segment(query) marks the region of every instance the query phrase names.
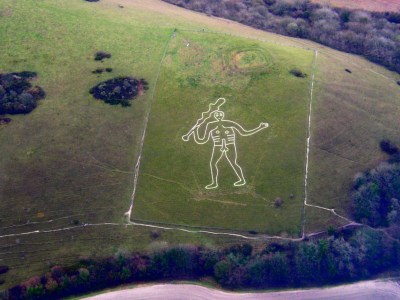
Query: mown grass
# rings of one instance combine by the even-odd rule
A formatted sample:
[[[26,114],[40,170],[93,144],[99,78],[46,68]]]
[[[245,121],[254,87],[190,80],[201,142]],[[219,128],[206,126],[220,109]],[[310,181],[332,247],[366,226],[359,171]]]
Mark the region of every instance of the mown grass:
[[[389,139],[398,144],[400,143],[400,90],[395,81],[376,73],[365,64],[355,64],[352,57],[330,53],[320,53],[318,60],[317,79],[317,97],[315,98],[312,128],[312,139],[310,159],[310,203],[334,209],[342,215],[351,218],[351,203],[349,197],[353,179],[357,173],[370,169],[386,156],[380,151],[379,142],[383,139]],[[311,213],[307,219],[309,231],[320,228],[322,224],[336,223],[334,214],[327,218],[326,214]],[[345,72],[345,68],[351,69],[352,73]]]
[[[326,141],[337,132],[334,126],[340,126],[344,133],[335,149],[339,154],[362,158],[363,165],[352,164],[348,167],[348,161],[313,148],[311,152],[310,202],[342,208],[342,212],[348,208],[347,187],[353,172],[362,171],[382,157],[376,145],[382,135],[398,141],[399,93],[399,88],[392,79],[400,80],[398,76],[363,59],[338,52],[308,41],[293,39],[257,30],[229,21],[208,17],[154,0],[103,0],[97,3],[89,3],[79,0],[63,0],[23,1],[2,0],[0,4],[0,72],[31,70],[39,72],[37,84],[43,87],[48,95],[34,112],[25,116],[14,116],[11,125],[0,127],[0,235],[70,226],[74,220],[97,223],[113,221],[122,222],[123,214],[128,208],[132,189],[133,169],[147,106],[154,84],[155,76],[165,43],[174,28],[208,29],[244,37],[292,46],[320,49],[317,67],[316,116],[313,120],[313,135],[317,141]],[[110,255],[120,250],[151,251],[154,247],[182,243],[191,243],[217,247],[244,241],[237,238],[163,230],[159,239],[151,240],[149,229],[132,226],[99,226],[95,227],[79,227],[72,230],[0,238],[0,264],[10,265],[11,271],[1,277],[7,282],[0,286],[0,291],[31,276],[46,272],[50,264],[69,264],[81,256]],[[128,75],[147,78],[151,90],[129,108],[113,107],[92,99],[88,90],[98,82],[119,75]],[[331,224],[342,225],[328,212],[306,208],[307,231],[325,230]],[[184,118],[176,132],[187,130],[204,106],[200,102],[196,108],[183,114]],[[250,121],[247,110],[242,110],[243,117],[234,114],[243,106],[232,106],[228,114],[246,125],[256,125],[261,121],[258,117]],[[98,49],[111,52],[113,57],[103,63],[94,62],[93,55]],[[169,83],[165,75],[172,75],[172,70],[165,70],[159,82],[166,91],[170,87],[176,91],[175,80]],[[253,143],[260,144],[256,135],[240,140],[239,147],[248,147]],[[90,72],[99,67],[112,67],[115,71],[97,77]],[[205,104],[220,93],[213,90],[202,94]],[[244,44],[271,51],[271,47],[247,40]],[[255,162],[246,159],[242,162],[245,171],[254,169]],[[355,75],[349,80],[344,68],[350,68]],[[345,140],[351,135],[358,143],[350,144]],[[33,224],[55,218],[63,218],[50,223]],[[262,108],[260,114],[268,116],[268,122],[271,115]],[[260,135],[271,137],[268,129]],[[261,250],[264,243],[260,241],[256,246]],[[232,39],[233,46],[238,47],[237,39]],[[204,169],[204,178],[208,178],[208,170]],[[235,94],[225,93],[228,99]],[[192,151],[201,151],[198,147],[193,147]],[[296,174],[290,182],[297,182]],[[210,153],[204,149],[205,157]]]
[[[176,37],[172,38],[162,68],[146,136],[138,190],[135,200],[133,218],[137,220],[213,228],[219,228],[296,236],[300,234],[306,136],[310,78],[300,80],[289,73],[291,68],[299,68],[310,75],[313,58],[312,51],[250,41],[219,34],[199,33],[178,30]],[[225,97],[227,101],[223,108],[227,119],[238,122],[248,129],[257,127],[260,122],[269,122],[271,127],[250,137],[237,137],[238,158],[248,182],[246,186],[239,188],[232,186],[236,179],[226,160],[220,161],[220,188],[208,191],[203,187],[210,182],[209,162],[212,148],[211,142],[201,147],[193,142],[184,143],[181,138],[191,127],[203,111],[207,110],[209,102],[215,102],[218,97]],[[280,208],[274,208],[273,204],[276,197],[284,198],[284,205]],[[289,194],[295,195],[294,199],[290,199]]]

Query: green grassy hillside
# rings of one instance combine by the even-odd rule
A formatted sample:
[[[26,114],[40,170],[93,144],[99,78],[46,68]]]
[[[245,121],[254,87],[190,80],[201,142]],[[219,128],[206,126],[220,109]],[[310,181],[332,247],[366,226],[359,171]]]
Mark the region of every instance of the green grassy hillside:
[[[128,210],[133,186],[134,170],[146,117],[153,102],[145,145],[133,219],[189,225],[296,235],[300,233],[303,193],[302,185],[307,128],[307,106],[313,48],[318,48],[313,108],[310,162],[310,203],[334,208],[349,218],[348,187],[354,174],[373,165],[382,158],[377,145],[382,138],[390,138],[399,143],[400,88],[395,82],[400,77],[360,58],[334,51],[313,43],[270,34],[231,22],[187,11],[156,0],[103,0],[97,3],[89,3],[82,0],[4,1],[0,1],[0,73],[29,70],[38,72],[37,84],[45,89],[47,96],[31,114],[12,117],[10,125],[0,125],[0,265],[10,265],[10,272],[0,278],[6,280],[0,290],[35,274],[46,272],[49,265],[71,262],[80,256],[108,255],[125,250],[149,250],[169,244],[186,243],[219,246],[244,241],[239,237],[159,230],[160,238],[151,238],[151,229],[129,224],[123,214]],[[220,166],[224,176],[220,191],[229,195],[202,194],[202,188],[209,180],[207,161],[210,149],[205,146],[178,143],[179,138],[192,125],[209,103],[221,96],[228,98],[224,108],[227,117],[251,128],[263,121],[271,122],[271,127],[257,134],[238,140],[239,158],[249,183],[242,194],[231,196],[233,189],[229,186],[234,178],[228,165]],[[131,76],[147,79],[151,89],[136,99],[131,107],[110,106],[92,98],[88,90],[98,83],[115,76]],[[346,223],[327,211],[306,207],[306,233],[327,229],[330,224],[338,225]],[[229,77],[219,64],[218,55],[223,56],[222,62],[247,70]],[[190,189],[189,198],[182,189],[168,183],[162,191],[161,181],[154,176],[184,183]],[[93,61],[94,53],[99,50],[111,52],[112,58],[101,63]],[[294,67],[300,68],[310,75],[307,79],[294,78],[286,72]],[[157,86],[156,79],[165,47],[176,27],[176,38],[170,41]],[[280,210],[268,206],[276,196],[287,200]],[[111,67],[115,71],[97,76],[90,72],[100,67]],[[187,32],[182,29],[219,31],[217,34]],[[164,163],[181,157],[185,159],[172,166]],[[197,47],[178,47],[187,39]],[[213,200],[243,204],[247,206],[218,203]],[[296,195],[292,203],[287,199],[290,193]],[[198,171],[193,178],[192,170],[195,165]],[[253,242],[262,247],[265,241]],[[352,69],[352,74],[345,72],[345,68]],[[213,78],[217,84],[206,81]],[[260,69],[267,72],[261,76]]]
[[[289,233],[296,236],[300,235],[304,184],[304,164],[309,96],[310,76],[299,79],[288,72],[294,68],[302,70],[310,75],[312,71],[313,51],[245,40],[219,34],[183,32],[178,31],[168,46],[156,92],[155,102],[152,107],[142,155],[142,164],[133,212],[133,221],[153,221],[162,223],[234,230],[254,231],[271,234]],[[256,128],[260,122],[270,122],[270,127],[256,134],[246,137],[237,136],[238,161],[247,179],[247,184],[239,188],[232,185],[238,179],[224,156],[219,163],[219,187],[210,191],[203,187],[211,182],[209,163],[212,151],[212,141],[204,145],[197,145],[192,139],[186,144],[181,138],[199,118],[202,111],[207,111],[208,104],[221,97],[225,97],[227,101],[222,108],[227,119],[237,122],[247,129]],[[285,199],[282,208],[274,208],[274,199],[278,197]],[[288,198],[290,194],[296,195],[293,199]]]

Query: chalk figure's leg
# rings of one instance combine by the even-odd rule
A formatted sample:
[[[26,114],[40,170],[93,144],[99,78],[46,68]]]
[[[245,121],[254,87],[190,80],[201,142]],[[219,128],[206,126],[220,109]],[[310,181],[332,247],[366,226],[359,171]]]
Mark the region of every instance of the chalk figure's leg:
[[[222,152],[218,151],[219,147],[214,146],[210,162],[210,167],[211,173],[212,183],[206,186],[205,188],[208,189],[214,189],[218,187],[218,171],[219,173],[218,167],[217,165],[220,160],[224,154],[226,152]]]
[[[238,181],[234,183],[234,186],[242,186],[246,184],[242,169],[237,162],[237,156],[236,145],[234,144],[230,144],[229,146],[228,144],[229,151],[226,151],[225,154],[229,162],[239,179]]]

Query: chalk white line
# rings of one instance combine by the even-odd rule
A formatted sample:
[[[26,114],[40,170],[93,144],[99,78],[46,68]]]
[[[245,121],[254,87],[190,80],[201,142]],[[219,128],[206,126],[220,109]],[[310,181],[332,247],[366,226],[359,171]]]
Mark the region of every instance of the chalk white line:
[[[305,236],[306,214],[306,207],[310,207],[324,210],[330,212],[336,216],[350,223],[346,225],[363,225],[339,214],[333,209],[311,204],[308,203],[308,189],[309,169],[310,149],[310,145],[312,136],[311,132],[312,116],[312,106],[314,98],[314,90],[315,76],[316,66],[318,55],[318,51],[316,48],[314,58],[312,70],[312,76],[310,88],[310,97],[309,108],[308,123],[306,149],[305,169],[304,184],[304,200],[303,215],[302,234],[303,238]]]
[[[167,230],[172,230],[196,234],[205,234],[234,237],[249,240],[259,241],[274,240],[279,240],[288,241],[299,242],[311,237],[320,235],[326,233],[326,231],[320,231],[308,234],[298,238],[294,238],[277,236],[262,235],[256,236],[248,236],[243,234],[224,232],[223,231],[219,232],[203,230],[192,230],[183,228],[175,227],[171,227],[135,222],[130,221],[127,223],[116,223],[112,222],[100,223],[87,223],[75,226],[66,227],[47,230],[38,230],[14,234],[0,235],[0,239],[4,238],[25,236],[37,234],[42,234],[55,233],[65,231],[69,231],[77,229],[86,229],[91,227],[112,226],[118,226],[126,228],[130,226],[134,226]],[[352,222],[338,228],[345,228],[351,226],[365,226],[362,224]]]
[[[237,161],[236,132],[242,136],[249,136],[257,133],[265,128],[269,127],[269,123],[262,123],[256,128],[249,130],[245,130],[241,125],[236,122],[224,119],[224,113],[220,107],[226,102],[226,98],[220,98],[214,103],[210,103],[208,110],[202,113],[200,118],[196,121],[194,126],[190,129],[188,133],[182,136],[182,140],[185,142],[189,142],[191,135],[196,144],[201,145],[205,144],[212,139],[213,148],[209,164],[210,167],[212,183],[204,187],[207,189],[213,189],[218,188],[219,171],[218,166],[218,162],[225,156],[236,175],[239,180],[232,185],[237,186],[244,186],[246,183],[242,168]],[[202,137],[199,131],[201,127],[205,127],[203,136]],[[226,153],[229,151],[230,155]],[[233,151],[233,157],[231,156]],[[214,119],[210,121],[213,117]]]
[[[91,227],[106,226],[119,226],[123,227],[132,226],[137,226],[144,227],[161,229],[166,230],[176,230],[185,232],[190,233],[201,233],[215,235],[223,235],[228,236],[237,237],[250,240],[271,239],[293,240],[301,240],[301,238],[294,239],[290,238],[285,238],[278,236],[266,236],[252,237],[240,234],[224,232],[217,232],[202,230],[191,230],[182,228],[161,226],[157,225],[147,224],[135,222],[130,221],[129,223],[114,223],[110,222],[106,223],[88,223],[80,225],[60,228],[47,230],[38,230],[20,233],[1,235],[0,238],[15,237],[36,234],[54,233],[56,232],[67,231]]]
[[[5,227],[1,227],[0,230],[4,230],[8,229],[21,227],[28,226],[44,224],[48,223],[52,223],[59,220],[71,218],[73,217],[85,215],[86,214],[76,214],[74,215],[66,216],[58,218],[45,221],[41,222],[26,222],[25,224],[13,225]]]
[[[142,152],[146,133],[150,114],[152,105],[154,101],[154,98],[162,66],[164,59],[165,59],[169,44],[174,36],[176,29],[170,35],[168,39],[165,44],[164,51],[159,64],[155,81],[151,96],[150,97],[150,101],[145,120],[144,125],[143,132],[140,143],[139,148],[139,155],[136,163],[134,172],[133,189],[130,200],[130,206],[128,211],[123,215],[127,216],[128,221],[130,221],[133,208],[135,195],[136,193],[140,167]]]
[[[302,236],[304,237],[305,233],[306,215],[305,216],[306,210],[306,206],[308,206],[307,202],[308,196],[308,183],[309,161],[310,148],[311,134],[311,127],[312,111],[313,97],[314,85],[316,65],[318,55],[318,51],[316,48],[314,51],[314,56],[312,68],[312,75],[310,89],[309,113],[308,116],[307,137],[306,144],[305,163],[304,186],[304,199],[302,227]]]

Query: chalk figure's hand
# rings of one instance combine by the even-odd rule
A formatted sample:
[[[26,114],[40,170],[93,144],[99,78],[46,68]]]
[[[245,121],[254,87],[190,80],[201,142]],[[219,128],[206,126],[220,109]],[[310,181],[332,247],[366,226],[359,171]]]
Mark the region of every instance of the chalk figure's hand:
[[[259,127],[262,129],[268,128],[269,126],[269,124],[267,123],[260,123]]]
[[[194,134],[194,130],[197,128],[195,127],[193,128],[186,134],[182,136],[182,140],[186,142],[189,141],[191,135]]]

